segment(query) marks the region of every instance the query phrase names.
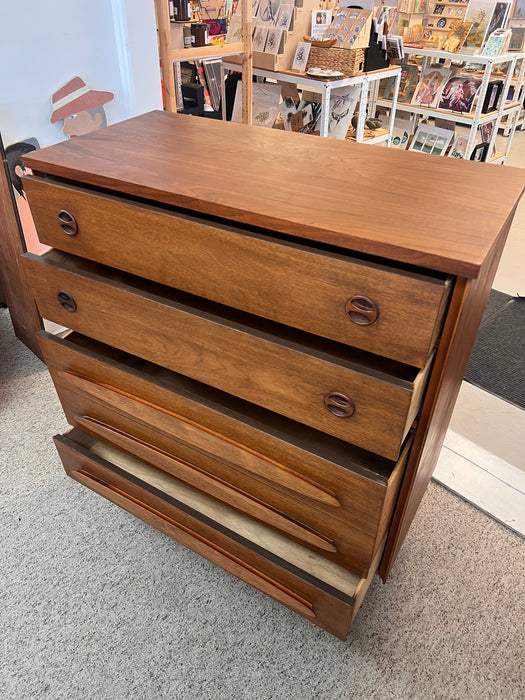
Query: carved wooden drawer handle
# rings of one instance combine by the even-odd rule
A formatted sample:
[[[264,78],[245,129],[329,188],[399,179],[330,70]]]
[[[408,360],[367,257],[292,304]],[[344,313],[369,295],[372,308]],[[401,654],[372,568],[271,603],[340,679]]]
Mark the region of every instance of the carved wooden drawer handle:
[[[60,304],[66,311],[73,312],[77,311],[77,305],[74,297],[65,291],[61,289],[57,294],[57,299]]]
[[[372,299],[364,295],[358,295],[353,296],[346,301],[345,310],[350,320],[358,325],[371,325],[377,320],[379,313],[379,309],[377,303]]]
[[[355,411],[355,405],[349,397],[339,392],[328,392],[324,398],[324,403],[327,409],[336,417],[345,418],[352,416]]]
[[[71,213],[66,210],[59,210],[58,218],[60,222],[60,226],[65,233],[69,236],[75,236],[78,232],[78,224],[75,218]]]

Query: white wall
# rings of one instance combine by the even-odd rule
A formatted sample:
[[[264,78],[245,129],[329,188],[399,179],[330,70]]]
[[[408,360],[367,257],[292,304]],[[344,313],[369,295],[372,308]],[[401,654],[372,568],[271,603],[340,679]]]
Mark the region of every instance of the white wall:
[[[153,0],[46,0],[39,2],[24,0],[0,0],[1,37],[0,44],[0,130],[5,145],[34,136],[42,147],[64,140],[61,121],[53,125],[49,121],[51,113],[51,95],[76,75],[80,76],[91,89],[112,91],[116,97],[104,106],[110,124],[153,109],[162,109],[159,63]]]

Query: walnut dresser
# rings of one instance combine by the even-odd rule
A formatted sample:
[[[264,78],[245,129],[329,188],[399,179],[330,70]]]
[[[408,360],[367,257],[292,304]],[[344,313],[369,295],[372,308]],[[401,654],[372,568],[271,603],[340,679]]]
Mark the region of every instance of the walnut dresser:
[[[72,430],[54,438],[66,471],[72,477],[343,640],[375,573],[386,579],[433,471],[503,246],[524,182],[522,171],[164,113],[153,112],[29,155],[24,159],[33,172],[24,182],[40,239],[54,248],[42,256],[25,254],[24,265],[42,316],[71,330],[57,335],[41,332],[39,342]]]

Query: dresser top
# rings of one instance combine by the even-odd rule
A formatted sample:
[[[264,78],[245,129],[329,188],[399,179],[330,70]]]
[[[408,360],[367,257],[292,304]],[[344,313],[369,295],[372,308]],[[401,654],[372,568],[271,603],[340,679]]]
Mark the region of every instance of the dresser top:
[[[525,170],[339,141],[238,124],[155,111],[24,156],[25,165],[37,171],[247,224],[376,256],[468,277],[476,277],[485,259],[508,220],[525,187]]]

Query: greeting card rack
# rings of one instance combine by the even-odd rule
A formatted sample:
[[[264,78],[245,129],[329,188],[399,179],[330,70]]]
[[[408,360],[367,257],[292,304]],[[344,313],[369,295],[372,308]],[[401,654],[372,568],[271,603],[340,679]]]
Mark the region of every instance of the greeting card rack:
[[[525,58],[525,53],[514,53],[493,57],[479,55],[461,54],[419,48],[405,47],[406,59],[422,57],[421,71],[423,72],[433,64],[443,60],[462,64],[464,70],[466,63],[477,64],[482,68],[476,73],[469,73],[481,80],[475,107],[469,114],[399,102],[397,107],[399,112],[409,112],[412,116],[412,124],[414,132],[420,119],[428,118],[445,120],[469,128],[466,153],[470,154],[475,147],[479,127],[492,122],[494,126],[487,151],[486,162],[504,164],[509,154],[516,126],[516,120],[513,115],[520,112],[521,106],[520,101],[506,101],[508,95],[517,61]],[[484,114],[483,109],[490,84],[495,77],[503,81],[502,95],[496,109]],[[505,152],[494,152],[497,132],[504,118],[511,120]],[[382,98],[377,101],[378,106],[390,108],[392,101]]]
[[[291,67],[298,41],[302,41],[304,36],[310,35],[311,29],[312,11],[318,9],[319,5],[319,0],[296,0],[294,7],[293,19],[289,31],[283,31],[281,43],[278,53],[274,54],[254,50],[252,53],[252,63],[253,67],[265,70],[276,71],[280,71]],[[231,55],[227,62],[240,64],[240,57]],[[229,44],[226,46],[233,46],[233,44]],[[252,0],[247,1],[251,4]]]

